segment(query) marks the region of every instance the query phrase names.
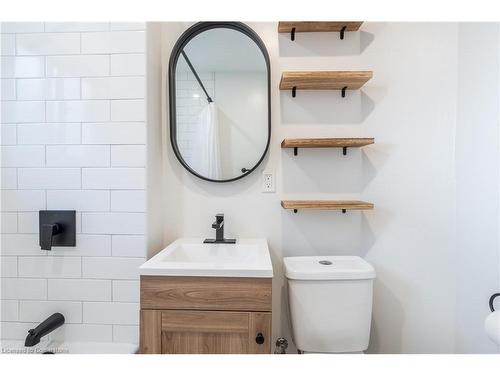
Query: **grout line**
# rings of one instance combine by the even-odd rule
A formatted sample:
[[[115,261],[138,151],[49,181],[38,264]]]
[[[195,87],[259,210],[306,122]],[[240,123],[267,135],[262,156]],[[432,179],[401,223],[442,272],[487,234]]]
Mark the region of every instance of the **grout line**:
[[[139,74],[127,74],[125,75],[98,75],[100,76],[92,75],[89,76],[85,75],[63,76],[54,76],[46,77],[40,76],[18,77],[2,77],[2,79],[7,79],[28,80],[32,80],[45,78],[48,79],[66,79],[89,78],[96,79],[100,78],[104,79],[109,78],[145,78],[145,75]],[[52,56],[38,56],[43,57],[47,58]],[[5,57],[15,57],[13,56],[2,56]],[[183,89],[186,90],[192,90],[190,89]],[[197,81],[192,81],[195,82]]]
[[[136,51],[117,51],[95,52],[87,52],[75,53],[77,52],[69,53],[57,53],[41,54],[43,53],[35,54],[17,54],[17,50],[15,56],[24,57],[37,57],[45,55],[50,57],[69,56],[95,56],[118,55],[145,55],[146,51],[134,50]],[[78,32],[73,32],[71,33],[75,34]],[[15,34],[19,35],[20,33]],[[5,55],[8,56],[10,55]]]
[[[37,166],[29,167],[15,167],[16,179],[15,189],[9,190],[26,191],[44,191],[45,199],[45,207],[48,207],[48,192],[57,190],[70,191],[81,191],[85,190],[94,191],[106,191],[108,196],[109,208],[103,213],[108,213],[112,212],[111,197],[113,191],[140,191],[145,192],[144,188],[139,189],[135,188],[123,188],[111,189],[107,188],[95,189],[83,189],[83,167],[78,167],[80,170],[80,189],[19,189],[19,170],[25,168],[43,168],[48,169],[47,162],[47,153],[50,146],[59,144],[41,143],[44,147],[44,165],[41,167]],[[13,77],[16,87],[15,97],[17,102],[24,102],[24,100],[19,100],[19,93],[17,90],[17,84],[20,80],[27,79],[63,79],[67,78],[71,79],[78,78],[80,85],[79,96],[78,100],[83,100],[83,93],[82,76],[78,75],[65,77],[49,77],[48,66],[47,61],[49,56],[45,55],[18,55],[17,46],[17,34],[23,33],[14,33],[15,49],[15,56],[38,57],[43,60],[44,73],[33,77]],[[119,77],[123,78],[130,77],[145,77],[145,74],[138,75],[134,74],[114,75],[111,74],[111,59],[113,55],[123,56],[130,55],[145,57],[144,51],[138,52],[107,53],[101,54],[82,54],[83,48],[83,31],[79,31],[80,47],[80,55],[76,54],[70,54],[66,56],[100,56],[103,55],[107,56],[108,66],[108,73],[103,76],[89,76],[92,77]],[[145,120],[135,121],[112,121],[111,116],[111,105],[114,100],[126,101],[129,100],[145,100],[144,96],[135,98],[116,98],[102,99],[107,101],[109,110],[108,119],[104,121],[94,121],[94,123],[103,122],[106,124],[135,123],[142,126],[145,126]],[[29,254],[25,256],[15,256],[16,260],[16,279],[32,279],[45,280],[46,286],[46,295],[45,300],[49,300],[49,282],[50,278],[33,277],[19,277],[19,259],[25,257],[37,257],[43,254]],[[111,247],[108,254],[104,256],[109,259],[117,258],[122,259],[139,259],[143,260],[145,256],[134,256],[130,257],[124,256],[114,257],[112,249],[113,240],[116,235],[108,233],[98,233],[93,235],[110,238]],[[90,169],[95,168],[95,169],[108,168],[112,166],[112,145],[128,145],[145,146],[145,142],[139,143],[111,143],[97,143],[94,145],[103,145],[108,147],[109,153],[109,166],[105,167],[87,167]],[[100,323],[85,323],[83,307],[85,303],[91,301],[74,301],[63,300],[55,302],[79,302],[81,306],[82,322],[72,324],[92,324],[106,326],[110,326],[112,339],[114,342],[114,324]],[[48,105],[50,101],[68,102],[72,100],[61,99],[55,100],[42,99],[44,106],[44,119],[42,123],[47,125],[56,123],[65,124],[69,124],[62,121],[54,122],[48,122]],[[109,279],[111,290],[111,301],[96,301],[94,302],[129,303],[137,304],[140,302],[122,302],[114,301],[113,285],[115,280],[124,281],[130,281],[139,282],[138,278],[131,278],[129,279]],[[85,257],[80,255],[80,270],[81,274],[79,278],[59,278],[62,280],[66,280],[70,279],[75,280],[100,280],[92,278],[83,278],[83,262],[84,258],[91,258],[102,259],[104,257],[92,256]],[[83,122],[77,122],[80,127],[80,141],[78,145],[83,145]],[[19,214],[26,211],[15,210],[16,215],[17,233],[19,233]],[[116,169],[145,169],[145,167],[127,166],[113,168]],[[60,257],[68,257],[68,254],[49,254],[47,253],[43,256]],[[18,309],[17,314],[17,319],[20,320],[21,306],[21,300],[17,300]],[[16,123],[16,145],[19,145],[19,135],[18,131],[19,123]],[[143,211],[134,211],[128,212],[124,211],[115,213],[124,214],[130,213],[135,214],[145,213]],[[144,234],[131,234],[127,233],[120,236],[133,236],[144,237]],[[122,326],[132,326],[137,327],[137,323],[131,324],[119,324]],[[47,25],[43,22],[43,32],[47,32]],[[21,124],[36,124],[40,121],[23,123]],[[111,24],[108,23],[107,30],[111,30]],[[74,31],[65,31],[65,33],[77,33]],[[54,55],[55,58],[66,55]],[[72,144],[63,143],[59,145],[70,145]],[[85,233],[80,233],[77,235],[88,235]],[[66,168],[70,168],[70,166],[60,166]],[[88,211],[95,213],[101,211]],[[28,34],[38,34],[36,33],[25,33]]]
[[[112,100],[109,100],[108,109],[109,110],[108,117],[108,121],[112,122]]]
[[[29,76],[15,77],[2,77],[2,79],[10,79],[27,80],[31,80],[44,78],[51,79],[59,79],[92,78],[145,78],[146,76],[142,74],[131,74],[113,75],[109,74],[99,75],[82,75],[78,74],[66,76],[46,76],[44,72],[44,75]],[[56,57],[54,56],[36,56],[39,57],[43,57],[47,58],[50,57]],[[5,57],[16,57],[14,56],[2,56]],[[182,90],[193,90],[191,89],[179,89]],[[25,57],[31,57],[30,55]],[[80,55],[75,55],[78,56]],[[81,55],[84,56],[86,55]]]
[[[143,32],[147,31],[146,26],[143,28],[135,28],[127,29],[129,28],[122,29],[112,30],[108,24],[105,29],[93,30],[59,30],[61,31],[55,30],[51,31],[45,30],[45,24],[44,26],[44,30],[38,31],[20,31],[4,32],[0,32],[0,34],[10,35],[13,34],[31,34],[38,35],[46,33],[54,34],[77,33],[92,33],[123,32]],[[107,23],[106,21],[101,23]]]
[[[85,124],[106,124],[104,125],[111,124],[135,124],[144,126],[145,124],[145,120],[130,121],[111,121],[107,120],[97,121],[84,121],[81,120],[77,121],[48,121],[44,123],[51,124],[72,124],[76,123],[81,122]],[[31,122],[17,122],[17,124],[38,124],[42,123],[43,125],[43,122],[38,121],[35,121]],[[70,100],[66,100],[64,101],[68,101]]]

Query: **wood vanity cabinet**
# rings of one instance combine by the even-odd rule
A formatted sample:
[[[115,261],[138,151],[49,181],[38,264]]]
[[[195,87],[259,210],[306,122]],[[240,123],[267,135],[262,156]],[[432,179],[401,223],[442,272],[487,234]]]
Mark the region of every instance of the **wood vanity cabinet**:
[[[267,354],[271,353],[271,300],[272,278],[195,277],[157,276],[141,276],[140,288],[141,298],[140,323],[140,353],[163,354]]]

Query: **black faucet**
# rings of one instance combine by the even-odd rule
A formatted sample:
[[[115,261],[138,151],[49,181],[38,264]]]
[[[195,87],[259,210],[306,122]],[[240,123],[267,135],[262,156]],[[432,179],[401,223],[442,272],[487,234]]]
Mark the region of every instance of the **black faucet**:
[[[215,243],[228,244],[232,244],[236,243],[236,239],[225,239],[224,236],[224,215],[222,214],[217,214],[216,217],[216,221],[212,224],[212,228],[217,230],[216,231],[216,238],[214,239],[206,239],[205,238],[204,243]]]
[[[30,347],[38,344],[41,338],[46,335],[53,331],[59,327],[64,324],[65,320],[64,316],[60,313],[54,313],[41,323],[35,328],[28,331],[28,334],[25,340],[25,346]]]

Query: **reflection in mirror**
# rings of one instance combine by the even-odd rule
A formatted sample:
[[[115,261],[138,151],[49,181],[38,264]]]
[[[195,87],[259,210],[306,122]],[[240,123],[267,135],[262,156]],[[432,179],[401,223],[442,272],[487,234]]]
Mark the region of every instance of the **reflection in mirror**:
[[[247,174],[259,164],[268,148],[269,138],[269,76],[267,55],[251,36],[237,29],[224,27],[213,27],[198,33],[179,46],[173,53],[178,55],[174,72],[175,90],[175,108],[171,126],[173,130],[171,135],[177,157],[190,172],[204,179],[216,181],[225,181],[237,179]]]

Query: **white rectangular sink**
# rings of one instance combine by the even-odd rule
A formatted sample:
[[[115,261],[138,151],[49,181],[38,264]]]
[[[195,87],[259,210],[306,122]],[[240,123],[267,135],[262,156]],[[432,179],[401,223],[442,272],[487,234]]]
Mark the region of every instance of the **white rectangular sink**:
[[[269,278],[273,276],[273,270],[266,239],[238,239],[237,244],[204,244],[202,239],[182,238],[175,241],[138,268],[141,275],[167,276],[197,276],[226,277],[254,277]]]

